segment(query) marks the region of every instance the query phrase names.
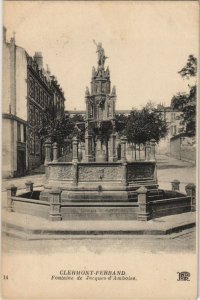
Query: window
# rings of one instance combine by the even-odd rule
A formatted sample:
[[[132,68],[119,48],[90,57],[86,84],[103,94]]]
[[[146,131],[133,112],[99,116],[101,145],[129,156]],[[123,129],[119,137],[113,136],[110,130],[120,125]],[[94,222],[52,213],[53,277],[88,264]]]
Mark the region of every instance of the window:
[[[90,105],[89,116],[90,118],[93,117],[93,104]]]
[[[30,131],[30,139],[29,137],[30,144],[30,154],[32,154],[32,156],[35,152],[34,141],[34,137],[33,132]]]
[[[26,142],[26,127],[27,126],[23,125],[23,141]]]
[[[33,136],[30,140],[30,146],[31,150],[30,148],[31,152],[30,150],[31,154],[34,154],[34,140]]]
[[[36,107],[32,106],[32,125],[35,125],[35,108]]]
[[[108,104],[107,109],[107,117],[110,117],[110,104]]]
[[[176,124],[174,127],[174,133],[175,135],[177,131],[176,128]]]
[[[41,99],[41,90],[39,86],[38,93],[38,102],[40,105]]]
[[[21,142],[21,127],[20,123],[17,123],[17,141]]]
[[[45,92],[44,94],[44,108],[48,107],[47,106],[47,96]]]
[[[32,123],[32,105],[30,105],[29,108],[29,121],[31,125]]]
[[[40,119],[39,124],[42,125],[42,117],[43,115],[41,111],[40,114]]]
[[[37,109],[35,111],[35,122],[37,126],[39,123],[39,113]]]
[[[43,98],[43,90],[41,90],[41,94],[40,99],[41,97],[41,102],[40,103],[43,108],[44,103]]]
[[[36,84],[35,89],[35,100],[38,101],[39,101],[39,89],[38,84]]]
[[[34,97],[34,81],[32,77],[30,75],[29,78],[29,94],[33,99]]]
[[[171,121],[175,120],[174,119],[174,113],[172,111],[171,116]]]
[[[38,155],[40,154],[40,140],[36,135],[35,137],[35,154]]]

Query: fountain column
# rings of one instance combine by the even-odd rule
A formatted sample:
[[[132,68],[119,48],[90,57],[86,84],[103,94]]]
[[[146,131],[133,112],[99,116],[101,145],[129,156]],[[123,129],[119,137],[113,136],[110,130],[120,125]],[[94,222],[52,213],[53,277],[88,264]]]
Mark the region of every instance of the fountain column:
[[[116,135],[114,132],[112,135],[111,133],[110,142],[109,161],[111,162],[115,162],[117,160],[116,155]]]
[[[156,160],[155,156],[155,152],[156,140],[155,139],[151,139],[150,142],[150,149],[151,147],[150,152],[150,160],[155,161]]]
[[[85,161],[88,162],[93,161],[92,150],[92,136],[88,130],[86,130],[85,137]]]
[[[145,149],[145,160],[148,161],[150,160],[150,155],[151,147],[149,142],[146,142]]]
[[[45,145],[45,160],[44,165],[47,166],[50,161],[51,163],[51,140],[49,137],[45,142],[44,147]]]
[[[138,212],[137,219],[140,221],[147,221],[151,219],[150,203],[148,201],[148,190],[143,186],[142,186],[136,191],[138,195]]]
[[[125,137],[121,137],[121,160],[122,162],[126,162],[126,146],[127,138]]]
[[[196,209],[196,185],[192,183],[190,183],[185,186],[185,190],[188,196],[191,197],[191,211],[195,211]]]
[[[74,137],[72,143],[72,152],[73,156],[72,161],[74,162],[78,162],[78,141],[77,137]]]
[[[97,137],[96,146],[96,162],[106,162],[106,148],[105,144],[102,143],[101,136],[99,136]]]
[[[11,184],[11,185],[7,187],[7,210],[11,212],[15,211],[14,210],[13,206],[13,202],[12,197],[15,197],[17,192],[17,187],[15,185]]]
[[[53,143],[53,162],[57,162],[58,160],[58,145],[55,141],[55,143]]]

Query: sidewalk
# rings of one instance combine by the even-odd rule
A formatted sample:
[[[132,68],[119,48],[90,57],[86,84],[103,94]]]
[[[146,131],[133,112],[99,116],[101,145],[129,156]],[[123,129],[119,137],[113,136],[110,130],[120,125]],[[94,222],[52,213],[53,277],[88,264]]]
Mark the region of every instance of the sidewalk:
[[[62,221],[55,221],[53,222],[42,218],[13,212],[8,212],[4,209],[2,218],[3,224],[3,231],[8,235],[24,239],[64,239],[75,236],[81,237],[108,236],[120,236],[143,235],[147,236],[152,235],[161,236],[179,232],[185,229],[193,228],[195,225],[196,212],[191,212],[154,219],[147,222],[134,220],[124,221],[108,220],[110,221],[102,220],[103,221],[92,220],[76,221],[78,220]]]
[[[164,169],[181,168],[187,168],[194,167],[195,165],[194,163],[181,160],[179,160],[175,158],[165,155],[158,154],[156,155],[157,163],[157,168],[160,169]]]
[[[157,176],[158,180],[159,188],[164,189],[171,190],[171,182],[175,179],[179,180],[180,182],[180,192],[185,193],[185,186],[189,183],[196,183],[196,168],[194,164],[189,162],[182,161],[174,158],[169,157],[165,155],[157,155]]]
[[[5,191],[7,187],[8,186],[12,184],[13,184],[18,187],[18,190],[23,189],[25,189],[25,182],[28,181],[32,181],[34,184],[34,188],[37,187],[42,187],[45,181],[45,174],[37,174],[33,175],[28,175],[21,177],[5,179],[2,180],[2,191]]]

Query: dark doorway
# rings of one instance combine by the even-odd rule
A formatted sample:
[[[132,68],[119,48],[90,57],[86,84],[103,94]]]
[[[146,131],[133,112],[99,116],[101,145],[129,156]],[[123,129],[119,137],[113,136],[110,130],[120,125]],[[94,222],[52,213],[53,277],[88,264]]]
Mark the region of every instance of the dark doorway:
[[[24,176],[26,173],[26,149],[25,144],[21,143],[20,144],[19,146],[18,144],[17,151],[17,175],[20,176]]]

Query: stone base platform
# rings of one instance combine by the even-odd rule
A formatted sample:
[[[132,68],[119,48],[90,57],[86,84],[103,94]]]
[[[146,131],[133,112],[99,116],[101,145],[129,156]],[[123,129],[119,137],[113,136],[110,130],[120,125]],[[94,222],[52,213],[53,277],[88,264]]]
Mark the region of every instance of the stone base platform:
[[[134,220],[132,221],[91,221],[65,221],[61,222],[57,221],[52,222],[38,217],[6,211],[3,214],[3,221],[2,228],[3,232],[10,236],[26,239],[38,240],[39,239],[56,239],[79,238],[110,238],[122,236],[126,237],[137,236],[151,236],[158,237],[171,236],[173,239],[173,234],[179,233],[184,230],[192,228],[195,226],[196,214],[193,212],[184,213],[177,215],[161,217],[147,222],[142,222]]]
[[[166,191],[158,188],[157,184],[156,167],[155,161],[145,161],[141,162],[125,163],[120,162],[114,163],[62,163],[56,162],[48,164],[46,176],[46,181],[43,191],[33,190],[33,183],[26,183],[26,193],[16,195],[17,187],[12,186],[7,188],[7,209],[10,211],[40,217],[56,222],[62,221],[106,221],[148,221],[155,218],[184,213],[191,211],[192,201],[192,197],[175,191]]]
[[[60,162],[50,162],[46,168],[46,182],[44,186],[44,190],[40,195],[40,200],[48,201],[50,198],[50,193],[52,189],[58,188],[62,191],[61,198],[62,201],[95,201],[107,202],[111,201],[115,202],[120,201],[137,201],[137,195],[136,191],[139,187],[144,186],[149,190],[156,189],[158,188],[156,170],[156,161],[137,161],[135,162],[108,162],[104,163],[92,162],[87,163],[81,162],[72,163]]]

